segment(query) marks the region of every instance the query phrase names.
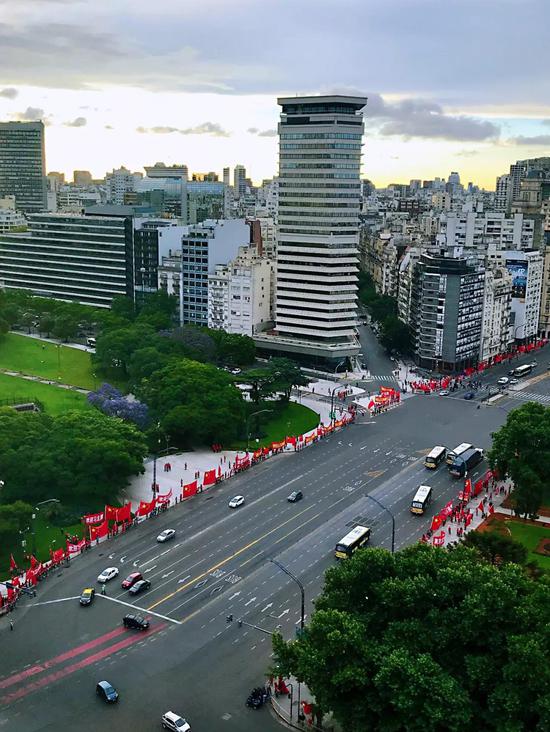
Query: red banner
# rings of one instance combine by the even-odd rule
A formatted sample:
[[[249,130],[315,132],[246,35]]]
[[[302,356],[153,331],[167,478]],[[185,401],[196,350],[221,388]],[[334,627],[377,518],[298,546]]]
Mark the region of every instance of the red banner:
[[[445,533],[443,530],[441,533],[432,537],[432,542],[433,546],[443,546],[444,544],[445,537]]]
[[[216,480],[216,471],[217,470],[214,469],[207,471],[206,470],[203,479],[203,486],[209,486],[215,484]]]
[[[258,460],[262,455],[262,450],[261,448],[259,449],[254,451],[253,456],[252,455],[253,460]]]
[[[86,545],[86,541],[87,540],[83,539],[76,543],[72,543],[67,541],[66,547],[67,553],[71,555],[80,553]],[[32,564],[31,567],[32,569]]]
[[[296,437],[292,436],[288,436],[285,441],[286,443],[291,445],[294,446],[296,445]]]
[[[12,572],[17,570],[17,565],[14,559],[13,554],[10,554],[10,571],[12,571]]]
[[[448,517],[452,512],[453,508],[453,501],[449,501],[442,510],[441,513],[444,517]]]
[[[62,548],[54,550],[55,551],[50,550],[50,554],[52,561],[54,564],[58,563],[64,559],[65,557],[65,550]]]
[[[30,569],[26,571],[26,581],[31,583],[34,587],[37,584],[38,580],[38,571],[36,570]]]
[[[108,535],[108,522],[104,520],[104,522],[97,526],[90,526],[90,540],[92,541],[96,539],[101,538]]]
[[[172,489],[170,489],[170,490],[167,494],[157,495],[156,499],[157,503],[166,504],[164,503],[169,503],[172,497]]]
[[[152,498],[154,499],[150,502],[140,501],[139,507],[137,512],[138,516],[147,516],[156,506],[156,498]]]
[[[125,522],[131,520],[131,502],[128,502],[122,507],[117,508],[116,513],[116,522]]]
[[[105,512],[99,513],[86,515],[82,517],[83,522],[87,525],[89,525],[103,522],[105,519]]]
[[[105,520],[116,520],[117,507],[107,505],[106,504],[104,513],[105,517]]]
[[[284,448],[285,444],[285,442],[284,441],[281,441],[277,442],[273,442],[271,445],[271,449],[274,450],[278,450]]]
[[[196,480],[191,483],[187,484],[183,486],[182,498],[187,498],[192,496],[196,494],[198,489],[197,480]]]
[[[240,469],[247,468],[250,466],[250,458],[248,454],[247,454],[242,457],[236,456],[235,461],[235,468],[236,470]],[[263,449],[262,452],[263,454]]]

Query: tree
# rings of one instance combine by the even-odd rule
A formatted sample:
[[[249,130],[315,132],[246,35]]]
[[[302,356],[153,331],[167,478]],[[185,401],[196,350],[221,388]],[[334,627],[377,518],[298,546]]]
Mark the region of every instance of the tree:
[[[16,502],[0,505],[0,542],[5,546],[13,543],[18,537],[19,532],[24,530],[30,523],[33,510],[32,506],[20,500],[14,501]]]
[[[135,317],[135,304],[133,300],[126,296],[115,296],[111,303],[111,312],[118,318],[128,321],[132,321]]]
[[[501,477],[509,476],[514,484],[513,498],[515,503],[515,511],[520,515],[535,517],[543,501],[544,491],[550,480],[550,408],[534,402],[529,402],[508,413],[506,422],[493,436],[493,445],[489,453],[489,461],[492,469],[497,471]]]
[[[168,364],[170,357],[151,345],[149,347],[141,348],[132,353],[127,369],[129,377],[134,385],[139,385],[142,379],[150,377],[154,372],[163,368]]]
[[[69,314],[63,314],[56,317],[52,332],[55,337],[66,342],[75,337],[78,330],[78,320]]]
[[[294,641],[285,642],[280,635],[273,637],[277,672],[294,675],[308,686],[322,710],[331,711],[346,732],[380,731],[389,732],[498,731],[545,730],[550,724],[548,643],[547,626],[550,621],[550,584],[531,580],[519,566],[510,562],[498,568],[482,560],[474,550],[461,546],[449,551],[418,544],[393,555],[382,549],[365,549],[326,573],[324,591],[315,603],[315,611],[304,634]]]
[[[10,328],[14,325],[18,323],[21,316],[21,310],[19,306],[14,303],[7,302],[0,307],[0,316],[9,324]]]
[[[155,346],[158,338],[151,326],[143,324],[133,324],[127,327],[101,333],[97,338],[94,360],[98,367],[106,372],[117,370],[127,376],[129,363],[135,351],[142,348]]]
[[[6,335],[9,331],[9,323],[5,320],[1,318],[0,319],[0,338]]]
[[[239,334],[229,333],[222,330],[206,329],[211,338],[215,341],[217,348],[217,359],[219,363],[230,365],[246,366],[252,364],[254,361],[256,350],[253,339],[248,336]]]
[[[380,342],[389,353],[395,351],[401,354],[408,354],[411,350],[411,333],[409,327],[404,323],[395,315],[389,315],[382,322],[380,337]]]
[[[199,444],[226,443],[235,438],[243,423],[243,406],[242,395],[232,382],[231,377],[213,366],[185,359],[171,363],[164,368],[154,373],[150,379],[144,379],[136,394],[141,401],[147,404],[155,419],[160,420],[162,431],[169,437],[171,442],[183,446]]]
[[[250,398],[255,405],[259,404],[260,400],[269,397],[274,393],[273,382],[273,373],[268,367],[262,367],[248,370],[241,375],[240,379],[244,383],[251,385]]]
[[[124,397],[119,390],[105,382],[97,391],[90,392],[87,396],[88,402],[97,408],[104,414],[131,422],[136,425],[139,429],[143,430],[147,427],[149,420],[147,406],[136,400],[129,397]]]
[[[528,551],[525,546],[513,539],[512,537],[500,534],[494,531],[470,531],[466,536],[463,543],[479,552],[484,559],[494,565],[498,565],[508,562],[513,562],[522,565],[526,563],[528,555]]]
[[[171,339],[180,346],[180,351],[185,357],[202,362],[214,362],[216,359],[216,344],[209,333],[209,329],[202,329],[192,325],[186,325],[174,330],[171,335]]]
[[[48,339],[55,326],[55,319],[52,315],[48,314],[43,314],[39,321],[39,330],[41,333],[45,333]]]
[[[274,392],[283,391],[283,401],[289,401],[293,386],[304,386],[308,384],[309,380],[302,372],[299,366],[293,360],[286,358],[273,358],[269,361],[268,370],[272,376],[272,387]]]

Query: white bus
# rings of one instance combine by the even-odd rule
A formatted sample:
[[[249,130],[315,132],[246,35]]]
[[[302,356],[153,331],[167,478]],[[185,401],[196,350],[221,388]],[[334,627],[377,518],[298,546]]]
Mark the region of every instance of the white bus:
[[[456,458],[468,450],[472,449],[473,445],[466,443],[462,443],[455,448],[447,453],[446,460],[447,464],[452,465]]]
[[[518,377],[522,377],[527,375],[530,374],[533,368],[532,364],[525,364],[514,369],[514,376]]]
[[[442,446],[435,446],[428,455],[426,455],[424,462],[425,467],[431,469],[436,469],[440,463],[444,461],[446,457],[447,451],[446,447]]]
[[[337,559],[343,559],[351,557],[354,552],[359,548],[363,547],[369,541],[371,532],[370,528],[358,525],[347,534],[336,544],[335,551],[335,555]]]
[[[425,485],[420,485],[412,501],[410,509],[411,513],[422,515],[423,514],[431,500],[432,494],[432,487]]]

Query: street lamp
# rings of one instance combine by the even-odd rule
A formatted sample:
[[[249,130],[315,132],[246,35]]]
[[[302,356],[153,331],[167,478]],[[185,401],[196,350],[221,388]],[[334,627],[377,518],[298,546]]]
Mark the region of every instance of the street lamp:
[[[341,387],[338,383],[331,391],[331,406],[330,411],[331,427],[333,427],[334,421],[334,395],[336,391]]]
[[[342,359],[336,366],[334,372],[336,374],[338,370],[338,368],[342,365],[346,363],[346,359]]]
[[[304,587],[301,581],[289,570],[281,563],[277,560],[272,558],[268,560],[274,564],[298,585],[301,593],[301,606],[300,629],[301,634],[304,630],[305,614],[305,592]],[[298,709],[300,709],[300,701],[301,699],[300,694],[301,690],[300,683],[298,680],[298,690],[297,699]]]
[[[32,535],[33,539],[32,548],[32,553],[34,557],[36,553],[36,540],[35,523],[36,515],[34,512],[31,516],[32,524]],[[49,503],[60,503],[60,500],[55,498],[51,498],[40,502],[36,504],[35,509],[37,512],[41,509],[38,507]]]
[[[259,415],[263,413],[271,413],[274,411],[270,409],[263,409],[247,415],[245,422],[246,438],[247,438],[246,449],[248,453],[249,447],[249,441],[250,437],[249,428],[249,424],[250,418]]]
[[[395,518],[393,513],[385,506],[379,501],[370,494],[366,494],[365,497],[375,502],[376,504],[390,515],[392,522],[392,531],[391,548],[391,552],[393,556],[395,549]]]

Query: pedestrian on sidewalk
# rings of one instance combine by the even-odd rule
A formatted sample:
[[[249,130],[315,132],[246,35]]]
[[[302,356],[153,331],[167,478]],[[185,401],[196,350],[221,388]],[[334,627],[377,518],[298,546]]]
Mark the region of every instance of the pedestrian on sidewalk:
[[[10,631],[13,631],[14,629],[14,624],[13,620],[10,620]]]

